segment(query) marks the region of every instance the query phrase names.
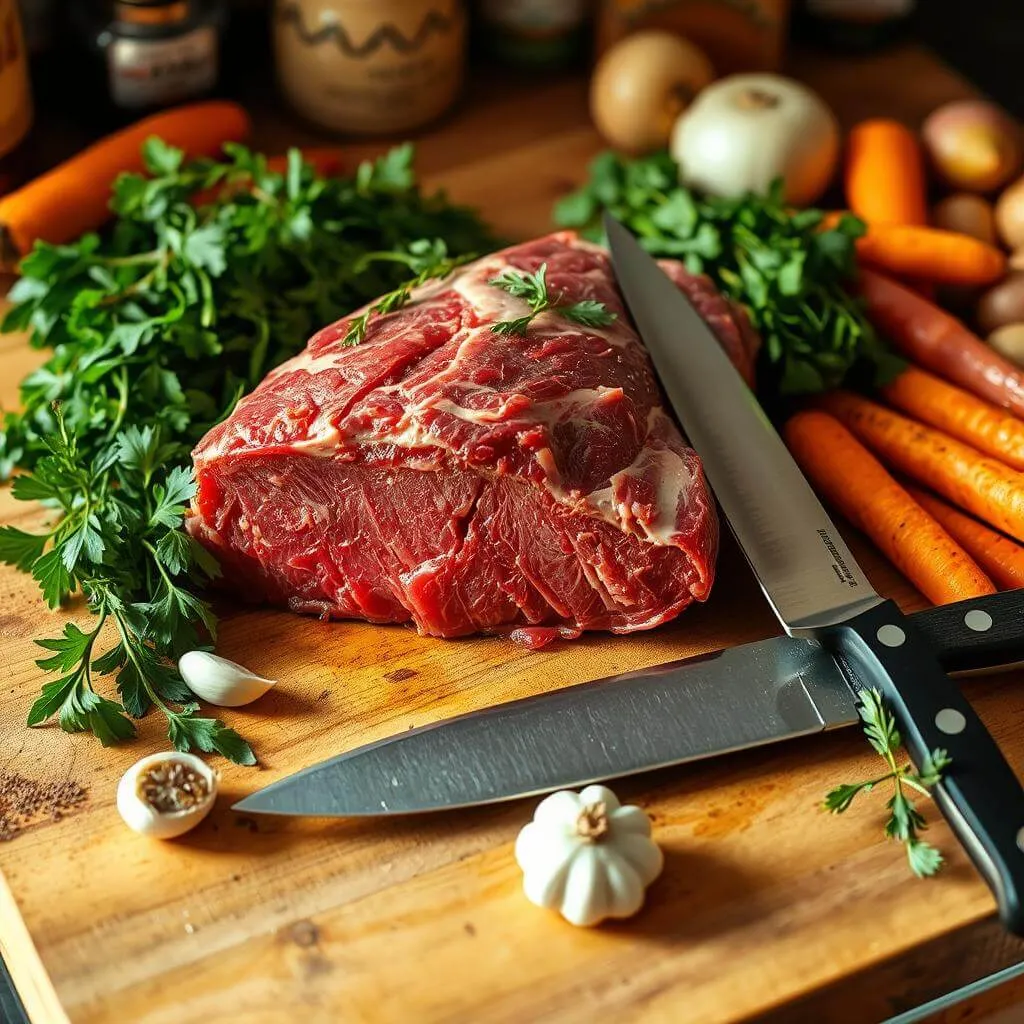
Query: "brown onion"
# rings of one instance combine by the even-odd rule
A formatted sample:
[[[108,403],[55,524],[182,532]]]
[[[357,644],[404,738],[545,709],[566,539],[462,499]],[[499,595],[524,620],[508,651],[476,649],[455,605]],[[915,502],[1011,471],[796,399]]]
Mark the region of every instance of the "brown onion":
[[[713,67],[703,52],[680,36],[665,31],[651,30],[634,33],[618,42],[603,55],[593,74],[590,90],[591,115],[599,131],[612,146],[630,153],[643,153],[666,147],[674,122],[696,94],[714,78]]]

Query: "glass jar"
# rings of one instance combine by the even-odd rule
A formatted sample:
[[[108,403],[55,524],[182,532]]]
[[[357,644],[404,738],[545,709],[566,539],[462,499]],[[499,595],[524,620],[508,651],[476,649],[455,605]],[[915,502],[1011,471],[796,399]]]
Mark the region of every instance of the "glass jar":
[[[213,11],[200,3],[189,0],[116,0],[113,5],[112,19],[97,33],[96,44],[104,55],[109,99],[118,109],[136,112],[172,105],[199,97],[213,89],[218,78],[219,31]]]
[[[274,17],[274,36],[278,78],[283,91],[298,113],[312,122],[338,132],[364,134],[395,134],[418,128],[442,115],[456,99],[463,79],[466,44],[466,14],[463,0],[277,0]]]

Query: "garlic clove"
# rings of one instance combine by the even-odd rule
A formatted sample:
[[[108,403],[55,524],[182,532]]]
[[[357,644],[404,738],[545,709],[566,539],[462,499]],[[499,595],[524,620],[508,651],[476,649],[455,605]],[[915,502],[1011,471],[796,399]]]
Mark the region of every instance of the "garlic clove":
[[[202,821],[213,807],[218,789],[218,774],[200,758],[192,754],[170,751],[144,757],[126,771],[118,784],[116,801],[119,813],[130,829],[151,838],[170,839],[188,832]]]
[[[276,681],[259,676],[239,664],[205,651],[196,650],[187,652],[179,659],[178,668],[186,684],[200,698],[213,705],[224,707],[239,707],[255,701],[276,685]]]

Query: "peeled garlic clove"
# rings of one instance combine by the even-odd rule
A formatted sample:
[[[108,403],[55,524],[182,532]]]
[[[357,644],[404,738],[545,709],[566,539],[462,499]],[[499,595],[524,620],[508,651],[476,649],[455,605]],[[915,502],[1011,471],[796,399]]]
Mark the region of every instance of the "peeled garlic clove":
[[[206,651],[188,651],[179,659],[178,668],[186,684],[197,696],[211,704],[223,707],[239,707],[255,701],[275,685],[276,681],[256,675],[243,666]]]
[[[138,761],[125,772],[118,785],[116,801],[119,813],[130,829],[151,838],[170,839],[184,834],[200,823],[214,806],[218,785],[218,776],[202,759],[192,754],[171,751],[152,755]]]

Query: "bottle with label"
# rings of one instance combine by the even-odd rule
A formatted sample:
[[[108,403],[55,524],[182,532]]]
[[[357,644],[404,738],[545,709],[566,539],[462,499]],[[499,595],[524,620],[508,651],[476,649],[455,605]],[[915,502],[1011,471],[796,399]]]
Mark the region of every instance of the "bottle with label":
[[[34,115],[28,67],[28,59],[22,31],[17,0],[0,0],[0,192],[6,191],[17,184],[24,175],[24,154]]]
[[[119,110],[137,115],[149,110],[189,101],[210,92],[217,83],[220,29],[218,11],[196,0],[114,0],[111,19],[95,34],[95,45],[102,56],[109,100]]]
[[[811,41],[839,49],[854,51],[865,51],[894,41],[906,31],[915,12],[916,0],[803,0],[798,12],[796,25],[798,33]]]

